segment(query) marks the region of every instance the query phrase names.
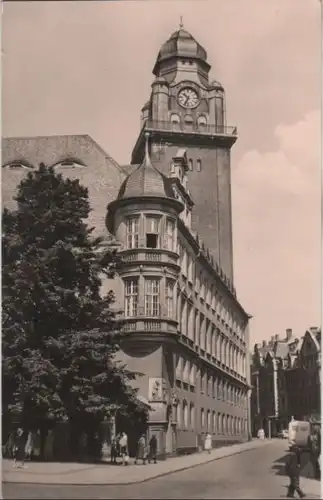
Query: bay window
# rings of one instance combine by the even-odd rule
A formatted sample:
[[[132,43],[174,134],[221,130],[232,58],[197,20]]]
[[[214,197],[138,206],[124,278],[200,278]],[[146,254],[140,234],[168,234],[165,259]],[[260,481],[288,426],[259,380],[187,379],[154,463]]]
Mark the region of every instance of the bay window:
[[[166,224],[166,248],[171,251],[174,251],[175,241],[175,221],[172,219],[167,219]]]
[[[126,219],[126,229],[127,245],[127,249],[138,248],[139,244],[139,217],[131,217]]]
[[[146,216],[146,247],[149,248],[158,248],[160,245],[160,217],[152,216]]]
[[[167,316],[169,318],[173,318],[174,312],[174,281],[167,278],[166,283],[166,295],[165,300],[166,298]]]
[[[138,300],[138,278],[128,278],[124,280],[125,294],[125,316],[130,317],[137,316]]]
[[[145,316],[160,316],[160,280],[155,278],[147,278],[145,281]]]

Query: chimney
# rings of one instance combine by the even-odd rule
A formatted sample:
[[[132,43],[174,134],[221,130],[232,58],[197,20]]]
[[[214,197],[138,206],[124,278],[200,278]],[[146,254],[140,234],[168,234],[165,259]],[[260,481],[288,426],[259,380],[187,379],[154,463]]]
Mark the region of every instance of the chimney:
[[[289,328],[287,329],[286,330],[286,338],[288,342],[291,338],[292,336],[292,330],[293,329]]]

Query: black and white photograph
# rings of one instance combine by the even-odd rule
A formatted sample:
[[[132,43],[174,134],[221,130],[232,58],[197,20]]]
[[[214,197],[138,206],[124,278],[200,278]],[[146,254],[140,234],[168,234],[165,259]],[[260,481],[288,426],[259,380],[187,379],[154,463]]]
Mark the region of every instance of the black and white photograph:
[[[6,499],[238,499],[321,498],[321,304],[322,300],[321,175],[322,40],[323,10],[321,0],[88,0],[50,1],[2,1],[1,32],[2,340],[2,497]]]

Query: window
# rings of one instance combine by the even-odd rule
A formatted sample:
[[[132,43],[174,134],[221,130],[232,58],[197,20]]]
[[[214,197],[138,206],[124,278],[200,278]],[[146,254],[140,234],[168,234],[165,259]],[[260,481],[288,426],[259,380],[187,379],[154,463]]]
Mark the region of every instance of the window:
[[[212,426],[211,417],[211,412],[209,409],[207,412],[207,430],[208,432],[212,432],[212,429],[211,424]]]
[[[191,365],[190,376],[190,385],[193,387],[195,387],[196,383],[196,368],[195,364],[193,364]]]
[[[180,119],[179,115],[175,114],[172,114],[171,117],[171,122],[173,126],[179,126],[180,123]]]
[[[131,217],[126,220],[127,245],[127,248],[131,249],[132,248],[138,248],[139,240],[139,217]]]
[[[167,249],[171,251],[174,251],[175,241],[175,224],[174,220],[170,219],[167,219],[166,226],[166,233],[167,245]]]
[[[201,410],[201,429],[204,429],[205,423],[205,413],[203,407]]]
[[[178,402],[177,407],[177,423],[180,429],[181,425],[181,406],[180,402]]]
[[[195,427],[195,408],[193,404],[191,402],[190,407],[190,424],[192,429],[196,428]]]
[[[198,127],[205,128],[207,124],[207,120],[205,116],[201,115],[203,116],[199,116],[197,121]]]
[[[188,165],[189,171],[193,171],[193,160],[191,159],[188,160]]]
[[[147,216],[146,219],[146,247],[149,248],[157,248],[159,245],[159,231],[160,219],[159,217],[151,216]]]
[[[196,163],[197,168],[196,168],[199,173],[201,170],[201,161],[199,158]]]
[[[174,312],[174,281],[167,278],[166,283],[166,299],[167,313],[167,317],[169,318],[173,318]]]
[[[187,429],[188,427],[188,416],[189,418],[188,410],[188,406],[186,401],[184,401],[183,404],[183,420],[184,428]]]
[[[151,278],[145,280],[145,316],[159,316],[160,312],[160,283],[159,279],[149,279]]]
[[[138,278],[130,278],[125,280],[124,284],[125,288],[125,313],[126,317],[130,317],[137,316],[138,298]]]

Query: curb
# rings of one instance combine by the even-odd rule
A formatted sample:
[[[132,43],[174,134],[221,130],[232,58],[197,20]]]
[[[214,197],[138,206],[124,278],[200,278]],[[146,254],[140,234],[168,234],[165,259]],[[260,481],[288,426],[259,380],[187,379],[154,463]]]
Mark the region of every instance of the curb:
[[[119,483],[115,482],[100,483],[96,482],[84,483],[72,483],[46,482],[46,483],[22,481],[7,481],[2,478],[2,484],[9,484],[32,485],[62,486],[66,487],[71,486],[85,487],[92,486],[124,486],[136,484],[142,484],[158,478],[184,471],[208,464],[218,460],[224,459],[229,457],[238,455],[261,447],[259,446],[254,446],[254,447],[246,449],[233,452],[227,455],[216,457],[211,458],[207,461],[184,466],[176,469],[157,473],[146,478],[142,479],[120,482]],[[264,443],[264,446],[273,443],[273,439]]]

